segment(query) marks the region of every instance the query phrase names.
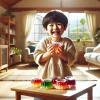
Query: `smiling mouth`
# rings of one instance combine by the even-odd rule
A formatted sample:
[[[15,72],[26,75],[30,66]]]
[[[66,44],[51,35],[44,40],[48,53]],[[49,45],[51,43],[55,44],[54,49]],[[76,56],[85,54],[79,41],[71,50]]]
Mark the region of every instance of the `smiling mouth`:
[[[56,34],[57,35],[61,33],[57,32],[52,32],[52,34]]]

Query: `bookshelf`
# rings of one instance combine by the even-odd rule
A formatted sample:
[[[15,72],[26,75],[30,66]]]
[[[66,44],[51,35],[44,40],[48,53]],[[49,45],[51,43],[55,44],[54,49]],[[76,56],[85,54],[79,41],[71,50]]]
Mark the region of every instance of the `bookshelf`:
[[[17,36],[16,32],[17,34],[16,29],[16,23],[14,23],[14,22],[10,20],[10,16],[1,16],[0,19],[0,23],[1,23],[3,27],[0,28],[0,39],[5,41],[1,42],[0,46],[1,45],[4,45],[2,46],[7,45],[8,47],[8,57],[7,55],[8,59],[8,66],[12,65],[13,64],[14,64],[13,60],[13,56],[14,54],[12,50],[13,47],[16,47],[16,42]]]
[[[5,67],[7,72],[8,68],[8,45],[0,45],[0,70],[4,69]]]

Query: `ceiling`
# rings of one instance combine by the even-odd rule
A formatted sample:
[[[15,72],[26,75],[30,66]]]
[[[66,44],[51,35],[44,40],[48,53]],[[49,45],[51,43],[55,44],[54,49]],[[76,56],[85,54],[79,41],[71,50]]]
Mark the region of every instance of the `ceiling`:
[[[73,9],[79,7],[80,8],[84,7],[82,8],[90,8],[88,7],[92,8],[92,10],[96,8],[97,11],[97,9],[100,10],[100,0],[87,0],[85,3],[84,0],[42,0],[42,3],[41,0],[4,0],[0,0],[0,6],[1,6],[6,9],[9,10],[14,11],[14,8],[16,10],[20,9],[21,12],[21,8],[23,11],[23,7],[25,11],[27,9],[31,10],[29,9],[40,8],[47,8],[45,9],[50,8],[60,8],[58,7],[67,8],[65,7],[70,8],[72,7]],[[34,1],[34,3],[32,2]],[[73,2],[74,1],[76,2]]]
[[[5,8],[8,9],[12,7],[14,5],[23,0],[0,0],[0,5]]]

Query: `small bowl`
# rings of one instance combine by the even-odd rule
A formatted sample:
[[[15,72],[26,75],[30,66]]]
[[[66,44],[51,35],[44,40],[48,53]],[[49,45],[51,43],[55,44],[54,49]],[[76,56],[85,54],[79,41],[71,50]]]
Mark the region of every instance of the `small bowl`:
[[[40,87],[42,82],[42,80],[38,78],[33,79],[31,81],[32,87]]]
[[[53,85],[51,80],[43,80],[41,84],[41,88],[48,89],[54,88],[53,87]]]
[[[56,77],[52,77],[50,78],[53,84],[56,84],[56,80],[60,79],[62,77],[58,76],[54,76]]]
[[[73,76],[66,76],[65,78],[67,82],[69,88],[70,88],[76,85],[75,77]]]
[[[56,81],[55,88],[58,89],[67,89],[68,87],[66,79],[59,79],[57,80]]]

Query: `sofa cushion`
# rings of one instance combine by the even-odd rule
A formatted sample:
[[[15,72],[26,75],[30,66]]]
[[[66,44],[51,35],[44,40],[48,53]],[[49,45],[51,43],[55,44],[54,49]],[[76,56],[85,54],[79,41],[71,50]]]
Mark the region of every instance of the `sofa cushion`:
[[[30,50],[30,54],[32,51],[33,53],[36,47],[36,44],[34,45],[29,45],[28,47]]]
[[[96,63],[99,62],[100,62],[99,59],[100,59],[99,56],[100,58],[100,53],[97,53],[94,52],[90,53],[86,53],[84,56],[87,61],[91,61]]]
[[[97,58],[97,60],[100,64],[100,54]]]
[[[91,55],[91,53],[85,53],[84,56],[86,59],[90,59]]]
[[[97,61],[98,63],[97,58],[100,54],[98,53],[92,53],[91,55],[91,59],[89,59],[93,62],[96,62],[97,64]]]
[[[96,47],[95,48],[93,52],[86,52],[84,55],[86,61],[96,65],[100,66],[100,44]],[[88,48],[85,49],[88,50]],[[90,48],[89,47],[89,49],[90,49]]]
[[[93,52],[97,52],[100,53],[100,44],[98,44],[93,50]]]

